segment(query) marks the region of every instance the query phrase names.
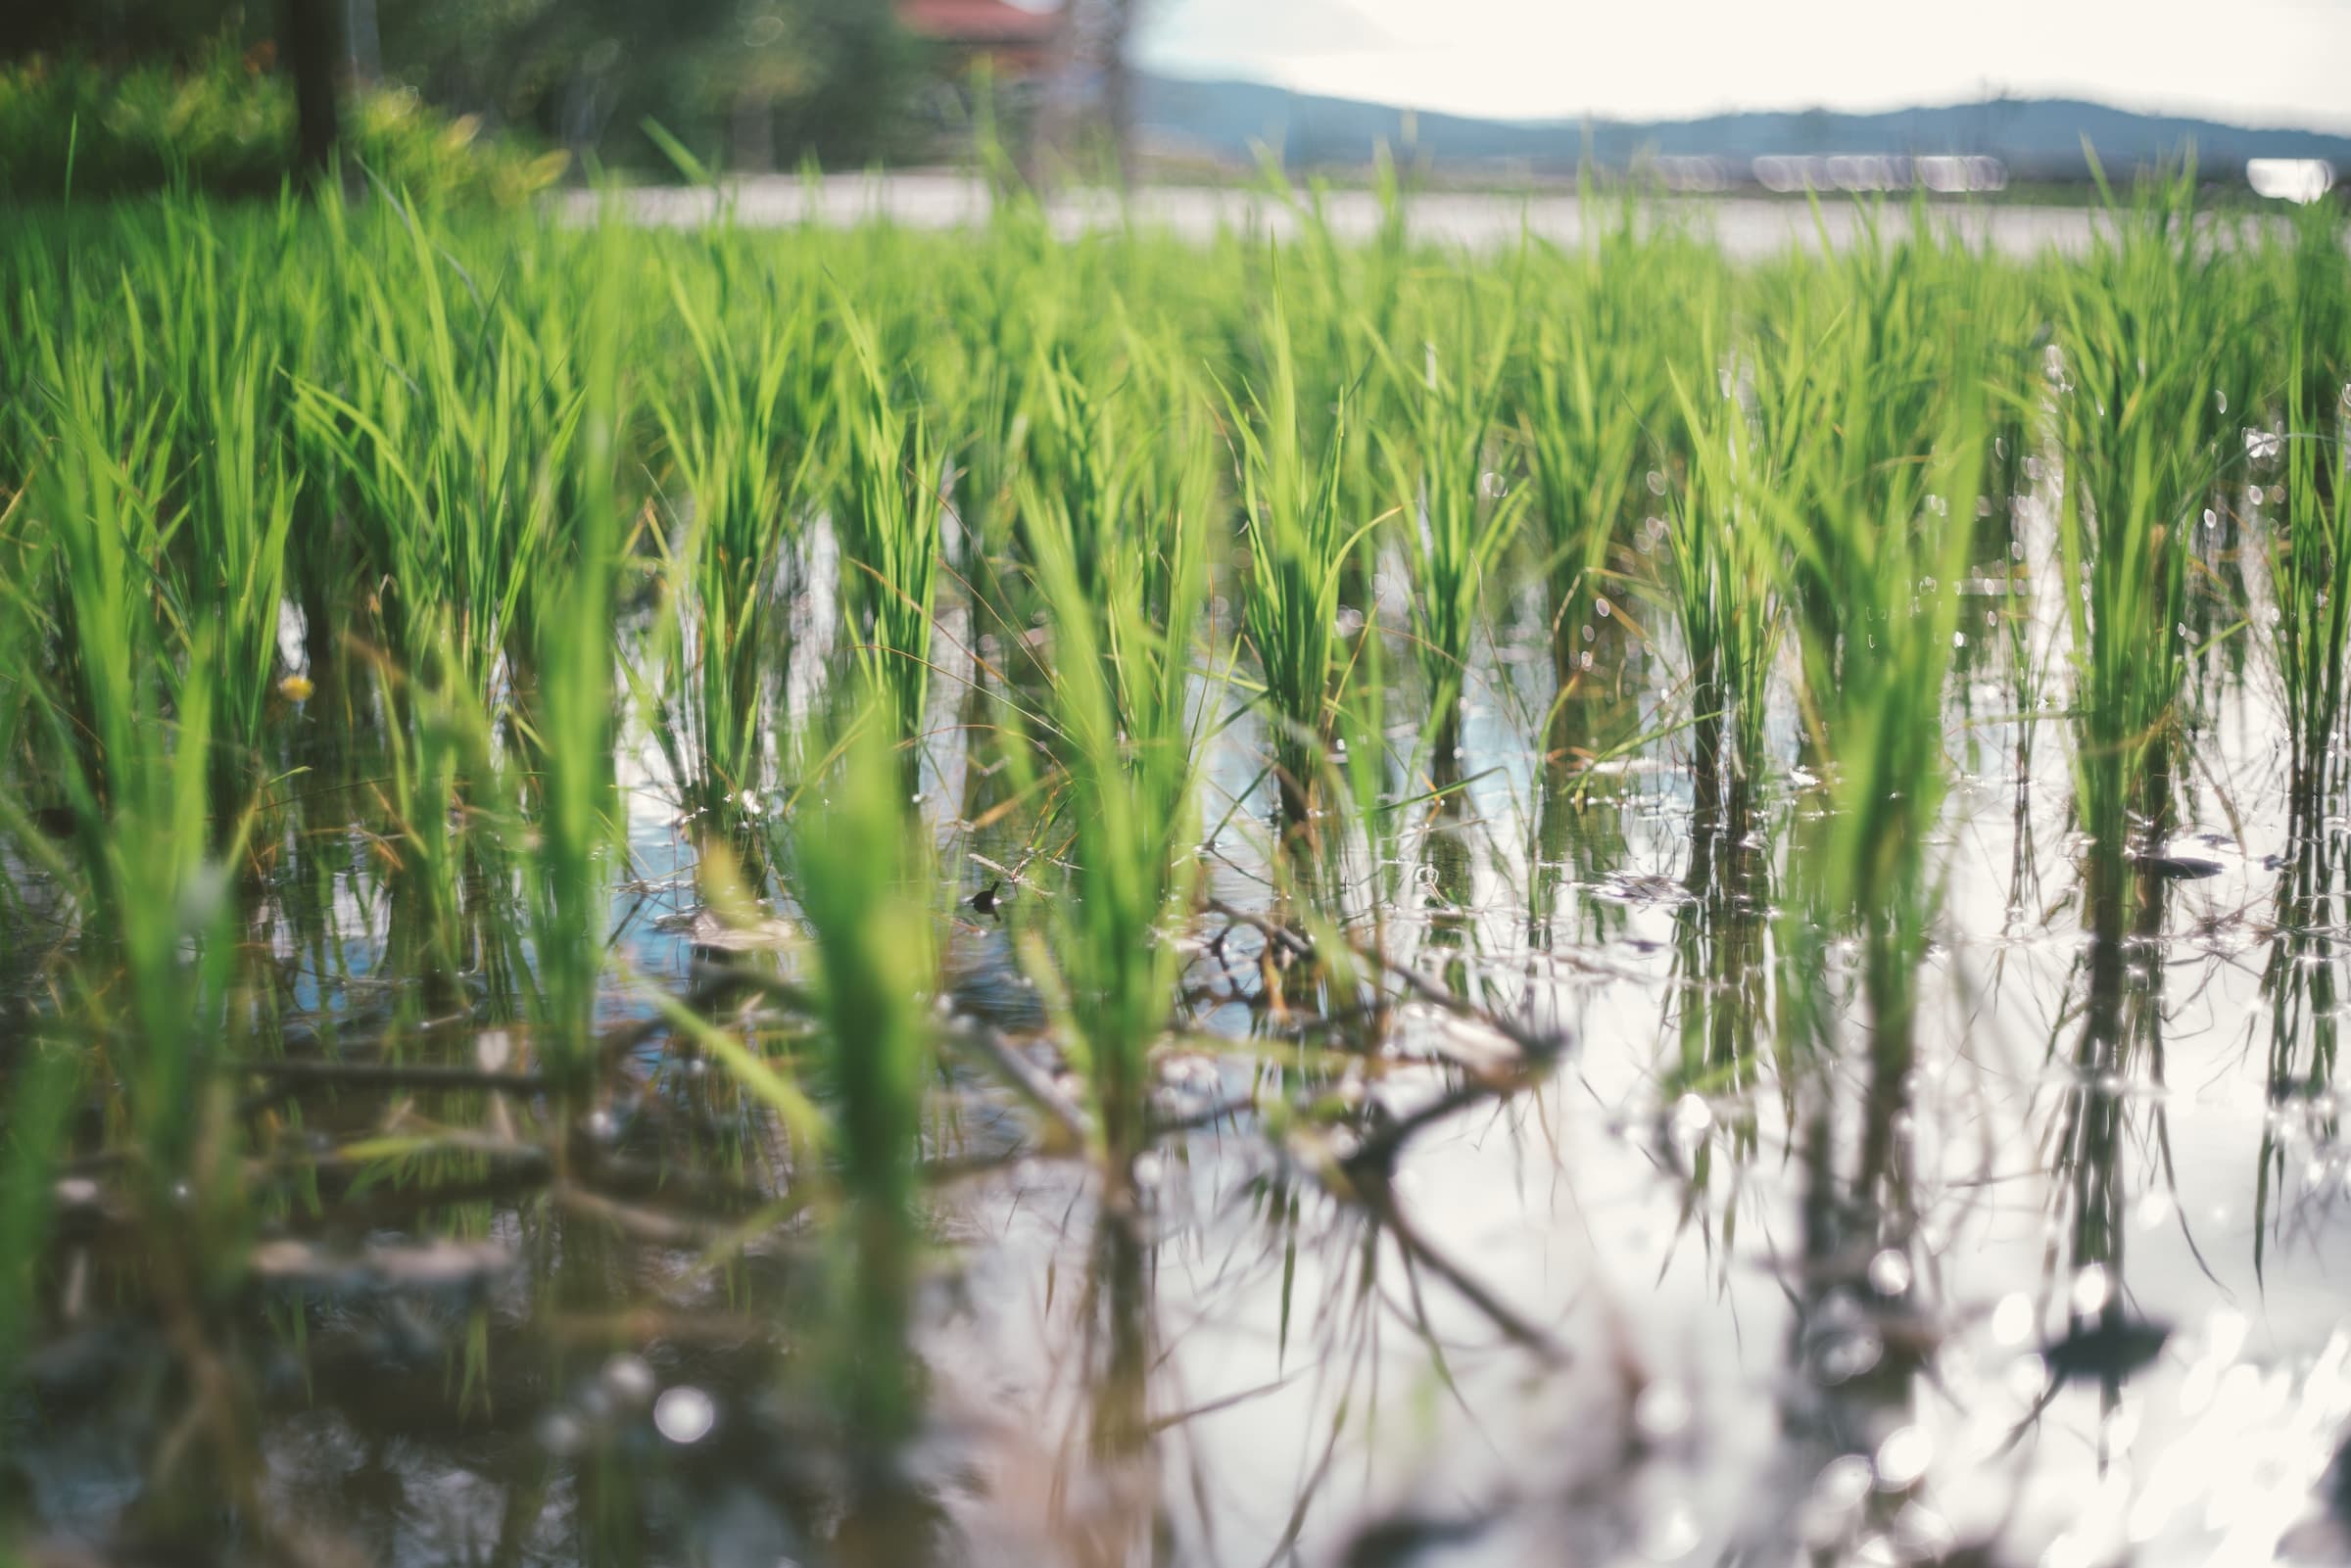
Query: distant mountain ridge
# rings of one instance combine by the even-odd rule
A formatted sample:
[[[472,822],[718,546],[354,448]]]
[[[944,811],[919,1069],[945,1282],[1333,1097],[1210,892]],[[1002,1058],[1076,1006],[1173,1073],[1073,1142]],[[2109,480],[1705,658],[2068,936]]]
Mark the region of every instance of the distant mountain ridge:
[[[1588,151],[1602,166],[1622,166],[1639,154],[1728,159],[1857,155],[1983,155],[2002,159],[2016,177],[2079,178],[2087,172],[2081,145],[2086,136],[2110,171],[2176,157],[2191,141],[2200,165],[2217,171],[2254,158],[2323,159],[2351,174],[2351,137],[2294,128],[2248,128],[2191,118],[2146,115],[2076,99],[2006,99],[1858,115],[1820,110],[1740,112],[1680,120],[1504,120],[1448,115],[1297,92],[1261,83],[1143,75],[1137,81],[1137,124],[1164,149],[1231,162],[1252,160],[1255,143],[1273,148],[1293,167],[1363,165],[1380,142],[1399,148],[1409,138],[1440,166],[1506,166],[1537,173],[1572,171]]]

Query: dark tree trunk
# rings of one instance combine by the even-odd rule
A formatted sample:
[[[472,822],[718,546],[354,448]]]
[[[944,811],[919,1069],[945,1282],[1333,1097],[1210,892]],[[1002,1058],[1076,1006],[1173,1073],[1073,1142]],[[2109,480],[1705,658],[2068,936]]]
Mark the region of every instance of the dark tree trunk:
[[[306,182],[322,178],[331,166],[339,135],[336,94],[337,53],[335,11],[338,0],[281,0],[281,26],[284,61],[295,87],[297,115],[296,168]]]
[[[1106,0],[1100,63],[1103,117],[1121,186],[1131,186],[1134,178],[1133,113],[1133,81],[1128,53],[1141,0]]]

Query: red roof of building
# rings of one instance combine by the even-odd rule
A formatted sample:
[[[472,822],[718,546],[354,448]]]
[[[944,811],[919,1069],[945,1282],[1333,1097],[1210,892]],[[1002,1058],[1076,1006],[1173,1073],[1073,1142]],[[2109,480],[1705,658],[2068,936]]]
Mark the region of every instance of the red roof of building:
[[[996,0],[899,0],[896,7],[899,24],[914,35],[941,42],[972,45],[1040,44],[1050,41],[1060,28],[1061,11],[1036,12]]]

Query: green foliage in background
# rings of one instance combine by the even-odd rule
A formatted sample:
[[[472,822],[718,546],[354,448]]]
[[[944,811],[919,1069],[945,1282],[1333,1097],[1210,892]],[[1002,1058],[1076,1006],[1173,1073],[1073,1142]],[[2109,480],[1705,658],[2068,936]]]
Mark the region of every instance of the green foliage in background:
[[[30,201],[72,193],[86,199],[175,189],[248,195],[274,194],[288,175],[295,102],[288,80],[226,40],[207,44],[184,63],[143,62],[120,69],[73,57],[0,62],[0,199]],[[347,96],[344,110],[345,157],[419,200],[464,199],[511,205],[550,185],[566,170],[567,154],[534,152],[484,137],[475,119],[441,114],[405,88],[373,87]]]

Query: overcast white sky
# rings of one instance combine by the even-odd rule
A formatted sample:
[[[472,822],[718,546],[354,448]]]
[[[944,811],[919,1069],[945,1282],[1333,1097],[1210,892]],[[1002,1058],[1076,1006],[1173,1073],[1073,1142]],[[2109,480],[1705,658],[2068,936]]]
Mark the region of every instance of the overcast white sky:
[[[1236,76],[1313,91],[1446,111],[1509,118],[1679,118],[1726,109],[1826,107],[1865,110],[1976,99],[1990,92],[2092,98],[2129,108],[2184,113],[2244,124],[2305,125],[2351,132],[2351,0],[2001,0],[1935,7],[1885,0],[1142,0],[1149,12],[1138,54],[1144,68],[1189,76]]]

